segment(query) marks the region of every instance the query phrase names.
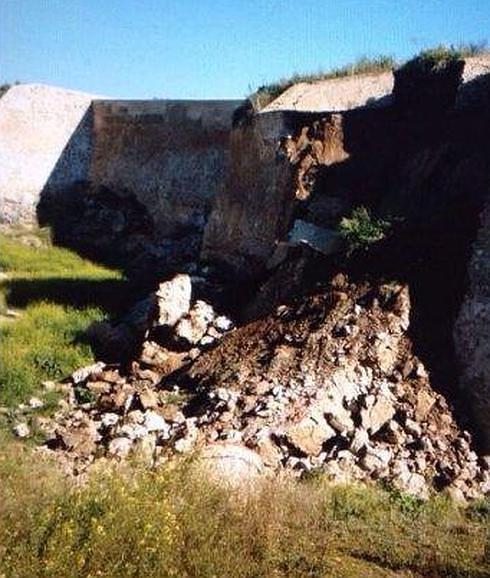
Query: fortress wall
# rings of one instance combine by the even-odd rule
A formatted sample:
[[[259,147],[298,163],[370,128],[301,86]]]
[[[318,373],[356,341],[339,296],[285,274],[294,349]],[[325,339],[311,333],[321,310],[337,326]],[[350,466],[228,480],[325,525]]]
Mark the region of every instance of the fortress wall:
[[[33,219],[35,215],[35,208],[41,192],[75,134],[77,146],[73,147],[70,155],[64,155],[65,163],[62,170],[57,170],[57,179],[64,183],[84,178],[87,171],[90,148],[89,110],[93,95],[42,85],[19,85],[11,88],[0,100],[0,222],[14,222]]]
[[[93,106],[93,152],[90,165],[89,180],[93,185],[106,188],[124,196],[130,196],[147,208],[156,233],[164,236],[177,234],[184,228],[202,229],[210,200],[222,186],[228,152],[228,139],[233,111],[239,105],[239,101],[94,101]]]

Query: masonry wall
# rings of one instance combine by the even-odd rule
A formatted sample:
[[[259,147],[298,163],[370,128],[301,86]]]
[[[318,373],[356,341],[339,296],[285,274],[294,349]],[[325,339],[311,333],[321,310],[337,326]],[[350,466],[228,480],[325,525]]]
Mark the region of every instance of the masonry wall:
[[[232,116],[239,101],[132,101],[94,100],[80,128],[65,148],[41,193],[37,212],[40,223],[50,225],[58,242],[91,256],[133,269],[159,275],[185,262],[195,260],[199,252],[203,229],[212,199],[222,187],[227,163]]]
[[[83,179],[87,173],[91,146],[90,105],[93,99],[93,95],[48,86],[34,85],[14,85],[0,100],[0,222],[10,223],[35,219],[35,208],[42,190],[48,181],[53,178],[52,186],[64,186],[68,183]],[[63,166],[59,165],[60,159],[63,159]]]
[[[222,186],[228,152],[228,139],[233,111],[240,104],[235,101],[97,101],[93,103],[93,150],[88,180],[95,185],[104,187],[123,196],[130,196],[147,208],[156,233],[165,236],[178,234],[186,229],[202,230],[210,201]]]

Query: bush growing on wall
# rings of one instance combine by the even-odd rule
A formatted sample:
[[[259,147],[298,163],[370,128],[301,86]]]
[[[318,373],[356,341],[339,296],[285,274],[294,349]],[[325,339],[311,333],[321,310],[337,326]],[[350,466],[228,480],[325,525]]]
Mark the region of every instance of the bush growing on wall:
[[[354,209],[349,217],[342,218],[339,225],[339,232],[346,242],[348,255],[359,249],[366,249],[372,244],[384,238],[391,225],[388,221],[377,218],[372,215],[366,207],[361,206]]]

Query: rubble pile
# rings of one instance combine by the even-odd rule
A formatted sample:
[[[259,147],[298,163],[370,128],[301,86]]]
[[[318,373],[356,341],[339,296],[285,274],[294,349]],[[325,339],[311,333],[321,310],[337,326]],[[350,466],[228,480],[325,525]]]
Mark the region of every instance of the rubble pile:
[[[130,329],[142,336],[140,347],[129,367],[99,363],[74,373],[63,386],[66,394],[57,416],[44,425],[48,435],[47,447],[60,452],[76,473],[81,472],[98,457],[119,459],[137,454],[153,465],[174,455],[198,450],[226,454],[226,459],[249,460],[255,470],[267,472],[287,471],[299,475],[323,470],[334,480],[379,479],[417,496],[425,497],[431,489],[447,489],[460,500],[482,495],[490,489],[488,463],[478,457],[472,448],[470,435],[458,427],[444,398],[432,389],[427,372],[421,361],[413,354],[407,334],[411,304],[407,287],[398,283],[352,283],[341,273],[316,294],[279,307],[273,314],[234,329],[230,319],[216,314],[209,302],[192,300],[190,277],[181,274],[160,286],[157,292],[135,309],[125,322],[104,330],[116,345],[118,339],[125,343]]]

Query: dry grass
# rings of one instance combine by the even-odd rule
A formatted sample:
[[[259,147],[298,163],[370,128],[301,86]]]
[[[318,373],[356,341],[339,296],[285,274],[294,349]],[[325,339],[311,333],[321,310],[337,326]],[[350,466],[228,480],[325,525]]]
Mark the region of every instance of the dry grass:
[[[307,83],[313,83],[318,81],[370,73],[380,73],[392,69],[395,64],[395,60],[391,56],[381,55],[380,56],[371,58],[363,57],[354,62],[341,67],[312,73],[296,73],[291,76],[269,84],[260,86],[257,90],[248,97],[252,105],[255,110],[261,110],[286,90],[295,84],[302,82]]]
[[[216,487],[198,477],[189,463],[170,464],[157,471],[122,470],[94,476],[84,487],[69,487],[49,464],[39,459],[32,461],[27,450],[20,451],[9,443],[0,457],[0,574],[11,577],[165,576],[211,578],[365,576],[488,576],[490,559],[484,557],[488,518],[463,511],[443,497],[423,503],[374,487],[330,486],[322,478],[307,482],[281,481],[267,482],[254,493],[245,495]]]

